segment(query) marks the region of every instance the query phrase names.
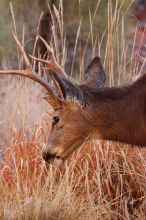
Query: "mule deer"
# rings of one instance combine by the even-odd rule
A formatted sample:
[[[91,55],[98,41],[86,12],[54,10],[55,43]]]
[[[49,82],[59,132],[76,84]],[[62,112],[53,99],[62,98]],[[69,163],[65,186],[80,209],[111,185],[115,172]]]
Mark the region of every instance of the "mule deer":
[[[29,78],[39,83],[47,90],[47,94],[45,98],[52,106],[54,110],[52,121],[52,126],[43,156],[43,158],[47,161],[51,160],[55,158],[65,159],[76,149],[83,144],[87,138],[97,137],[104,140],[110,140],[139,145],[146,145],[146,73],[135,82],[129,85],[120,87],[104,87],[106,79],[105,73],[99,57],[95,57],[87,68],[84,82],[80,85],[75,84],[70,80],[65,72],[57,62],[53,51],[44,39],[40,38],[45,45],[50,54],[50,60],[39,59],[34,57],[31,58],[44,64],[54,72],[50,74],[55,84],[55,90],[51,88],[50,84],[45,80],[35,73],[23,48],[18,39],[14,36],[16,43],[22,54],[25,62],[26,68],[25,70],[14,70],[0,71],[0,74],[8,74],[24,76]]]

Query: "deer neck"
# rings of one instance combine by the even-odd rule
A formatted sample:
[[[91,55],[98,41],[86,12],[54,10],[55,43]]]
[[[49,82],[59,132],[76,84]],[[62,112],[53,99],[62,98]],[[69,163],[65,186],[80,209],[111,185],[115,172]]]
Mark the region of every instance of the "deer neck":
[[[125,87],[121,87],[107,88],[98,90],[88,89],[88,92],[86,94],[88,98],[88,109],[86,112],[88,121],[92,126],[92,132],[91,130],[92,135],[99,137],[101,139],[112,140],[124,142],[137,144],[142,145],[141,138],[140,134],[137,137],[137,130],[138,126],[141,126],[140,122],[143,116],[143,113],[139,107],[139,103],[136,106],[135,101],[136,100],[141,103],[144,101],[145,97],[139,88],[137,90],[137,85],[132,85]]]

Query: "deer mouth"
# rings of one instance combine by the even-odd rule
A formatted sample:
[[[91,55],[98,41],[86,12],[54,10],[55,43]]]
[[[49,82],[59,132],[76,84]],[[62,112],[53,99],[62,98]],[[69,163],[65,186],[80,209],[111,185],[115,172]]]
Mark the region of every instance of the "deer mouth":
[[[50,162],[54,161],[55,159],[59,160],[63,160],[61,158],[61,156],[53,154],[47,153],[43,153],[43,159],[47,162],[49,163]]]

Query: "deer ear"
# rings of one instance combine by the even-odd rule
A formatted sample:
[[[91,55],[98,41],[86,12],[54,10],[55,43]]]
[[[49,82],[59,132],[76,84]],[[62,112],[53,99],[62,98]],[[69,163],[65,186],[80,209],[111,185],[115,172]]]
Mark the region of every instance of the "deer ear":
[[[95,57],[92,61],[88,66],[85,73],[84,78],[85,76],[85,82],[84,80],[83,84],[89,85],[93,87],[96,87],[101,88],[105,86],[106,79],[106,75],[104,69],[102,65],[101,60],[99,57]]]
[[[85,107],[86,104],[84,103],[86,102],[82,91],[79,86],[71,82],[69,79],[58,76],[55,72],[52,75],[52,76],[54,83],[57,87],[58,92],[59,96],[60,97],[62,102],[74,102],[79,104],[80,105]]]

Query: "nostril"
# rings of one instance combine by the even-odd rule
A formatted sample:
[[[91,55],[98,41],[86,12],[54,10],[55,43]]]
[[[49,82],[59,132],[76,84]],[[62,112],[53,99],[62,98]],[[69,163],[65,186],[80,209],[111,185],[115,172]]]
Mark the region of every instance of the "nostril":
[[[46,153],[44,152],[42,156],[43,158],[46,162],[50,160],[50,159],[54,156],[48,153]]]

